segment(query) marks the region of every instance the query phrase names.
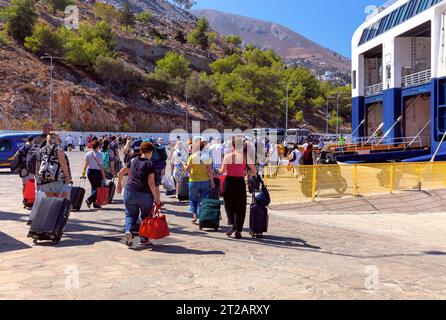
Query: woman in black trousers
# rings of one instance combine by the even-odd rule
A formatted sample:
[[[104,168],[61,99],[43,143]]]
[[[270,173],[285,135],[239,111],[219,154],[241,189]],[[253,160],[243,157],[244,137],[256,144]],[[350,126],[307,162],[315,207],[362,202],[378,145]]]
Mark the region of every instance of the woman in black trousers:
[[[85,162],[82,174],[82,177],[85,178],[86,174],[91,185],[91,195],[86,201],[87,206],[90,208],[93,203],[94,207],[95,208],[100,210],[101,206],[95,204],[96,201],[97,189],[102,186],[102,181],[106,179],[105,174],[103,167],[102,154],[98,151],[99,147],[99,142],[96,140],[92,142],[92,150],[87,153],[85,157]],[[88,167],[88,172],[86,171]]]
[[[225,156],[222,167],[220,171],[222,175],[226,174],[226,176],[223,188],[225,207],[226,212],[228,216],[228,221],[232,228],[227,233],[228,237],[235,233],[235,239],[241,239],[245,219],[246,215],[247,199],[245,178],[246,174],[246,167],[248,166],[252,173],[256,176],[257,172],[252,162],[248,162],[247,153],[247,148],[241,137],[233,137],[232,142],[232,152]]]

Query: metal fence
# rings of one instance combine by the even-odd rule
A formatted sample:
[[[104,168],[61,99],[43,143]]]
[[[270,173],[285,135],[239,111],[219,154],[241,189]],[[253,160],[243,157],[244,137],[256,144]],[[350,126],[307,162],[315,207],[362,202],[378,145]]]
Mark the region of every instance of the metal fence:
[[[273,205],[290,204],[350,196],[366,196],[381,195],[404,191],[445,189],[446,185],[446,162],[436,162],[434,163],[399,163],[377,164],[345,165],[325,165],[290,167],[278,167],[268,166],[264,168],[264,176],[266,185],[270,192]]]

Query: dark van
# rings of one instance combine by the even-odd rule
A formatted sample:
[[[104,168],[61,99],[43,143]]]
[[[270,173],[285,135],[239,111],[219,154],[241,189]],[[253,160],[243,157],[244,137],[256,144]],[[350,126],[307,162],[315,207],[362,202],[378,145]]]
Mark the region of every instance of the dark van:
[[[0,134],[0,168],[9,168],[15,154],[27,141],[27,138],[31,135],[35,134],[23,133],[10,133],[8,134]],[[39,136],[36,133],[35,136]]]

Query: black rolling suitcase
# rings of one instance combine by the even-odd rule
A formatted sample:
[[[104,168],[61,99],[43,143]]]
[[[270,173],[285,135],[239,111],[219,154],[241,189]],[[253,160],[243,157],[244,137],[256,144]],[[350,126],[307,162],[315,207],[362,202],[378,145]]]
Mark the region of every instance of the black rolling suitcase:
[[[190,177],[186,176],[180,179],[178,186],[178,200],[181,201],[185,201],[189,200],[189,178]]]
[[[261,205],[256,204],[252,204],[250,210],[250,235],[254,238],[261,238],[268,230],[269,218],[268,213],[268,209]]]
[[[254,238],[261,238],[264,233],[268,232],[269,219],[267,206],[269,205],[271,201],[269,193],[262,179],[259,176],[255,179],[258,180],[261,186],[259,194],[256,197],[256,192],[257,186],[252,187],[252,203],[250,209],[250,235]]]
[[[115,178],[113,178],[113,179],[106,182],[106,187],[110,188],[109,189],[109,204],[112,204],[113,202],[114,197],[116,192],[116,185],[114,181],[115,181]]]
[[[81,178],[79,185],[79,187],[72,187],[71,190],[70,194],[71,208],[72,211],[79,211],[81,210],[86,191],[84,187],[85,185],[85,178]]]
[[[28,236],[30,239],[31,237],[36,245],[38,241],[48,240],[53,241],[56,245],[61,240],[65,226],[69,217],[71,204],[69,200],[62,198],[43,198],[38,208],[36,215],[33,220]]]

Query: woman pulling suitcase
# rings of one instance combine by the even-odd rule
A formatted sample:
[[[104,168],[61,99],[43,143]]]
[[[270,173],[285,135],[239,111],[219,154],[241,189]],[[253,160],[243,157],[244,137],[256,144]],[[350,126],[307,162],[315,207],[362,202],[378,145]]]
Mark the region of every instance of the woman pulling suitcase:
[[[127,172],[129,176],[124,193],[124,201],[126,210],[125,231],[125,237],[126,245],[130,247],[133,246],[133,235],[132,230],[134,230],[140,214],[143,221],[151,214],[154,202],[160,208],[161,204],[155,181],[155,171],[151,159],[155,146],[149,142],[143,142],[140,147],[141,156],[136,157],[129,162],[119,173],[118,178],[117,192],[121,193],[123,189],[122,181]],[[150,244],[150,239],[140,238],[142,245]]]
[[[233,227],[226,233],[230,238],[235,232],[235,239],[242,239],[242,233],[246,215],[247,198],[245,178],[246,174],[246,168],[247,166],[255,177],[257,175],[257,171],[252,161],[249,161],[247,153],[247,146],[243,141],[241,137],[232,137],[232,152],[224,157],[222,167],[220,170],[220,174],[222,175],[226,174],[226,176],[223,188],[225,207],[229,224]]]

